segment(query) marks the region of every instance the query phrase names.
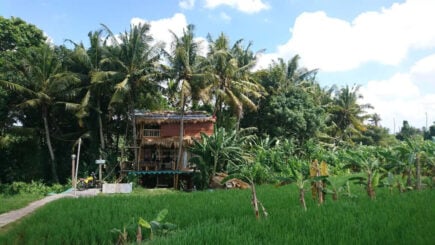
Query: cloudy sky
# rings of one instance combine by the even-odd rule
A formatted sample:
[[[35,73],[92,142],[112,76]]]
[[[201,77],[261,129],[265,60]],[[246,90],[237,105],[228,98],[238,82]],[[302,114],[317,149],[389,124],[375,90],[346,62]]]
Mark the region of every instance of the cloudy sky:
[[[435,121],[435,27],[435,0],[180,0],[75,0],[71,1],[51,0],[0,0],[0,15],[7,18],[11,16],[19,17],[39,27],[57,44],[63,44],[65,39],[87,42],[87,33],[100,28],[101,23],[106,24],[115,34],[129,29],[130,24],[146,21],[151,24],[151,33],[157,39],[169,43],[171,36],[167,30],[180,34],[187,24],[194,24],[198,38],[204,38],[209,34],[214,38],[223,32],[233,41],[244,39],[246,44],[252,40],[254,51],[265,50],[258,61],[258,67],[267,67],[270,61],[278,57],[289,59],[298,53],[301,57],[302,65],[310,69],[319,68],[318,80],[322,86],[361,85],[365,103],[370,102],[382,119],[381,124],[389,128],[392,133],[399,130],[403,120],[407,120],[415,127],[422,127]]]

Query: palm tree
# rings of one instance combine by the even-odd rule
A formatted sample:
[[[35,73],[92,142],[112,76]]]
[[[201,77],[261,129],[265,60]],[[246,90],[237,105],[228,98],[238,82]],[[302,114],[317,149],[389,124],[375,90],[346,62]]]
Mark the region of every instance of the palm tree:
[[[172,89],[179,87],[179,106],[181,114],[179,137],[179,144],[178,155],[175,169],[181,166],[183,147],[184,131],[184,117],[186,106],[189,100],[199,99],[200,97],[204,98],[204,93],[200,92],[206,86],[202,85],[204,80],[200,70],[199,43],[194,38],[194,25],[188,25],[186,29],[183,30],[183,34],[180,38],[176,34],[172,32],[173,40],[170,54],[166,54],[170,64],[169,73],[172,79],[170,83]],[[175,180],[175,185],[177,185],[177,180]]]
[[[85,73],[86,86],[87,90],[86,93],[82,99],[80,109],[76,114],[79,119],[80,126],[83,126],[83,119],[89,116],[89,111],[94,110],[97,114],[98,131],[100,143],[100,150],[104,152],[105,148],[104,131],[102,116],[103,113],[101,104],[104,96],[112,94],[112,89],[113,83],[110,77],[115,73],[108,71],[101,71],[101,64],[107,54],[105,47],[102,42],[102,30],[98,31],[88,33],[90,44],[89,48],[87,51],[83,45],[72,42],[75,47],[71,57],[74,66],[80,66],[80,72]]]
[[[133,144],[135,159],[134,161],[137,162],[137,136],[134,110],[139,106],[138,102],[140,93],[150,91],[152,87],[156,86],[155,79],[158,77],[157,68],[160,56],[155,46],[151,46],[152,38],[148,33],[150,28],[149,24],[145,23],[137,25],[131,25],[129,33],[126,31],[118,36],[114,35],[107,26],[103,25],[104,30],[108,33],[108,37],[112,40],[113,46],[111,49],[111,55],[108,59],[103,61],[103,63],[109,63],[114,69],[116,77],[120,77],[120,81],[114,86],[115,90],[110,103],[112,110],[117,105],[127,103],[127,107],[128,115],[125,117],[131,119]],[[117,37],[120,39],[119,43]]]
[[[31,48],[20,64],[15,67],[15,71],[21,75],[24,79],[20,84],[7,81],[0,81],[0,85],[17,92],[21,94],[25,97],[24,101],[17,106],[22,108],[27,107],[40,109],[42,120],[43,120],[46,143],[50,157],[51,174],[54,182],[59,182],[56,165],[54,148],[51,141],[49,119],[51,115],[51,110],[54,106],[62,104],[68,109],[76,109],[78,105],[60,100],[70,98],[74,96],[74,90],[70,90],[72,85],[81,82],[76,75],[65,71],[59,58],[51,47],[46,44],[41,47]]]
[[[370,117],[366,114],[365,109],[374,108],[369,104],[358,104],[358,99],[362,99],[362,95],[358,93],[360,86],[355,86],[351,88],[349,86],[345,86],[338,91],[333,99],[332,103],[329,108],[330,118],[329,123],[332,124],[335,129],[332,133],[331,131],[333,137],[336,137],[340,140],[351,141],[352,135],[360,135],[360,133],[366,130],[366,126],[364,124],[364,120]]]
[[[380,120],[381,122],[381,118],[379,114],[375,113],[371,115],[369,120],[372,122],[375,127],[378,127],[379,125]]]
[[[239,127],[240,120],[243,116],[243,107],[247,107],[255,110],[257,107],[252,99],[261,97],[261,92],[263,91],[263,87],[255,81],[250,71],[255,64],[255,57],[250,49],[250,44],[244,49],[241,44],[242,40],[238,40],[230,50],[229,45],[229,39],[222,33],[216,40],[212,40],[211,36],[208,36],[209,45],[208,62],[208,68],[209,78],[213,86],[212,91],[215,97],[214,114],[218,116],[217,126],[222,126],[223,122],[223,112],[226,106],[230,106],[237,120],[236,128]]]

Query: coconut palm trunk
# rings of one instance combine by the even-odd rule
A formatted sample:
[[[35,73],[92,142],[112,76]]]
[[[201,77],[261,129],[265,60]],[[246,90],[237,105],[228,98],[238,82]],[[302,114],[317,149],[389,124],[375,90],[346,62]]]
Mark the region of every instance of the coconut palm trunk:
[[[99,129],[100,143],[100,147],[103,152],[105,149],[105,144],[104,137],[103,126],[100,109],[101,108],[100,101],[99,99],[97,103],[98,111],[98,121]]]
[[[50,157],[50,164],[52,177],[54,182],[57,183],[59,182],[56,165],[54,152],[51,141],[48,123],[47,116],[47,109],[48,108],[44,107],[42,109],[43,116],[42,114],[44,124],[45,136],[46,136],[47,146],[49,151]]]
[[[183,154],[183,149],[184,129],[184,125],[185,103],[185,97],[183,92],[183,88],[182,87],[181,96],[181,110],[180,121],[179,140],[179,144],[177,161],[175,166],[175,170],[177,170],[182,166]],[[180,175],[176,174],[174,180],[174,188],[177,189],[178,189],[178,182],[179,176]]]
[[[137,164],[138,164],[138,152],[137,147],[138,149],[137,142],[137,137],[136,122],[136,118],[134,114],[134,109],[131,110],[132,120],[132,132],[133,140],[134,158],[134,163]]]

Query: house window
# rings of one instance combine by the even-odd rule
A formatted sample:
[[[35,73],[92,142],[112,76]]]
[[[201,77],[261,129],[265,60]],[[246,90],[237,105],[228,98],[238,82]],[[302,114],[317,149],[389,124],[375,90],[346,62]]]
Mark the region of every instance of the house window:
[[[144,125],[143,136],[146,137],[160,137],[160,126],[158,125]]]

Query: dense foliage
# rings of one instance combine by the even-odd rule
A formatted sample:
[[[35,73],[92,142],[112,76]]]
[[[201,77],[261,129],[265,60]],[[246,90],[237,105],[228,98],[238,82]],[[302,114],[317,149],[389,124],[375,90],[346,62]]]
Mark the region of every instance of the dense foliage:
[[[358,103],[361,96],[357,86],[322,88],[316,77],[316,71],[299,67],[297,55],[287,62],[279,58],[266,69],[254,71],[257,55],[251,49],[251,43],[245,44],[241,38],[233,43],[222,33],[216,39],[209,35],[207,53],[199,50],[200,44],[195,36],[193,25],[189,25],[180,37],[173,33],[173,41],[167,50],[161,43],[155,44],[149,32],[149,24],[133,25],[127,31],[116,35],[104,24],[100,30],[89,32],[89,48],[70,40],[72,48],[45,43],[46,39],[38,28],[17,18],[0,19],[0,117],[0,182],[27,181],[42,179],[47,182],[67,182],[70,170],[71,154],[77,150],[78,139],[83,138],[81,175],[95,170],[94,160],[101,157],[107,160],[109,178],[118,162],[121,148],[137,144],[132,114],[135,109],[148,110],[175,110],[181,113],[190,110],[204,110],[217,117],[216,135],[203,138],[204,142],[195,146],[206,148],[198,165],[206,169],[199,185],[205,188],[210,175],[233,166],[235,171],[248,164],[253,164],[254,180],[261,182],[270,182],[274,175],[287,171],[289,164],[324,160],[334,168],[335,173],[344,172],[342,155],[360,145],[395,147],[405,140],[411,140],[424,134],[425,139],[432,140],[435,125],[420,132],[406,122],[395,140],[379,123],[381,116],[368,114],[371,105]],[[257,141],[241,140],[239,132],[244,128],[256,128],[255,133],[248,134],[250,138],[257,136]],[[239,154],[220,156],[213,155],[217,147],[222,147],[222,152],[228,152],[234,146],[241,148]],[[232,139],[233,145],[218,144],[222,134],[225,139]],[[384,159],[382,163],[400,165],[405,161]],[[430,175],[428,163],[423,163],[422,175]],[[433,157],[433,153],[421,147],[422,156]],[[377,154],[385,151],[395,156],[396,152],[377,148]],[[218,145],[201,145],[214,142]]]

